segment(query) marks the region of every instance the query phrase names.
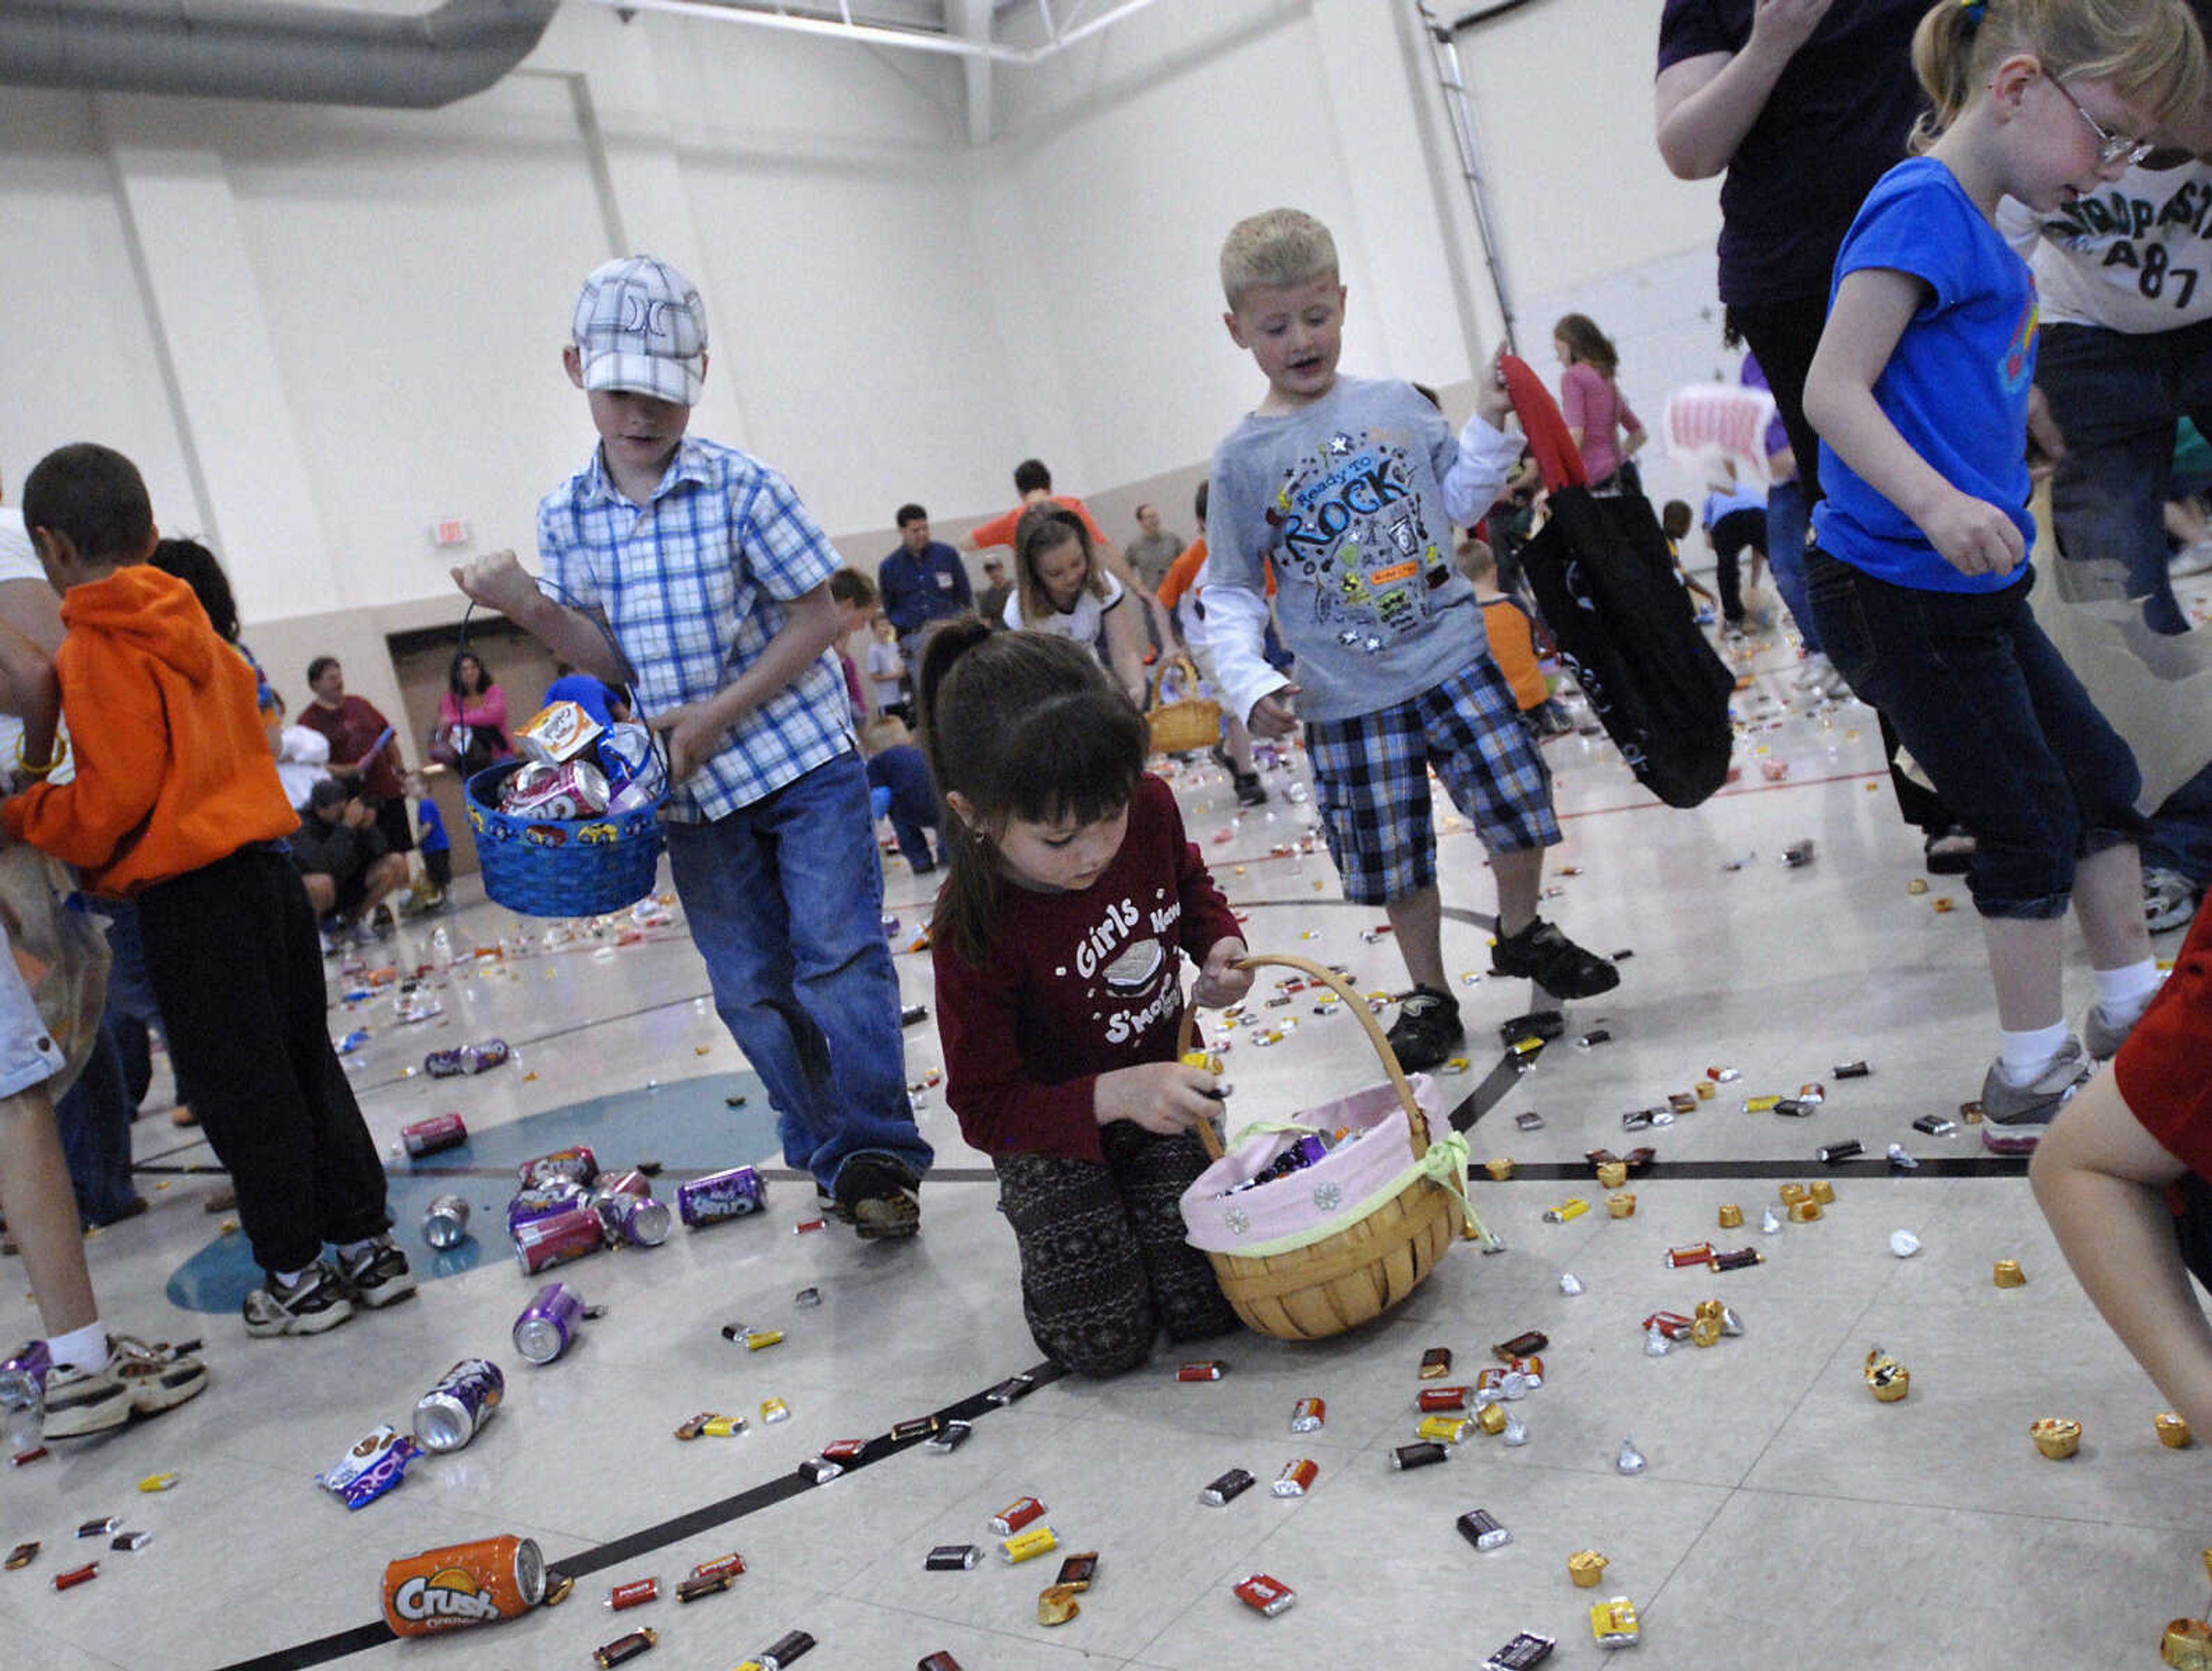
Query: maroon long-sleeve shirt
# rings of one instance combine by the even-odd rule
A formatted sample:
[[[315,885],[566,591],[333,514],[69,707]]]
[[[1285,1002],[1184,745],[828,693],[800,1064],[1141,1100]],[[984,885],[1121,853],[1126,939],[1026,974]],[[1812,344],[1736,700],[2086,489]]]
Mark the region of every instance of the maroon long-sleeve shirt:
[[[1180,976],[1183,952],[1200,963],[1213,943],[1241,935],[1238,925],[1184,829],[1172,792],[1162,780],[1146,774],[1132,802],[1127,839],[1112,863],[1093,884],[1079,893],[1042,893],[1003,881],[990,951],[980,970],[963,961],[944,937],[933,948],[939,1018],[947,1073],[947,1097],[969,1143],[988,1153],[1032,1153],[1100,1162],[1103,1157],[1094,1107],[1095,1079],[1101,1073],[1145,1063],[1172,1060],[1182,1004]]]

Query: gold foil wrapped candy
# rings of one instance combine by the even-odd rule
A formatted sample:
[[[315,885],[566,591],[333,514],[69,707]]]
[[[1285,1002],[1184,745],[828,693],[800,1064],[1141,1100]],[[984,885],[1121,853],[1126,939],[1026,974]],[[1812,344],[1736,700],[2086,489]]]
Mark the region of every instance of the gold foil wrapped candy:
[[[1636,1211],[1637,1198],[1632,1192],[1621,1191],[1609,1195],[1606,1199],[1608,1215],[1613,1219],[1624,1219],[1632,1217]]]
[[[1909,1392],[1910,1372],[1876,1346],[1868,1355],[1863,1373],[1869,1389],[1878,1401],[1889,1402],[1902,1401]]]
[[[1571,1580],[1578,1588],[1596,1588],[1601,1581],[1603,1570],[1609,1564],[1606,1557],[1594,1550],[1582,1550],[1569,1555],[1567,1564]]]
[[[1724,1204],[1718,1210],[1718,1227],[1723,1229],[1741,1228],[1744,1223],[1743,1212],[1740,1205],[1734,1204]]]
[[[2177,1412],[2165,1412],[2155,1415],[2154,1419],[2154,1430],[2160,1442],[2166,1447],[2178,1449],[2186,1448],[2191,1444],[2192,1436],[2191,1426],[2187,1420]]]
[[[2075,1455],[2082,1432],[2081,1423],[2069,1418],[2044,1418],[2032,1424],[2030,1430],[2032,1438],[2043,1456],[2053,1460],[2061,1460]]]
[[[2026,1280],[2021,1266],[2017,1260],[2006,1259],[1996,1261],[1993,1272],[1994,1286],[2002,1289],[2016,1288],[2025,1285]]]

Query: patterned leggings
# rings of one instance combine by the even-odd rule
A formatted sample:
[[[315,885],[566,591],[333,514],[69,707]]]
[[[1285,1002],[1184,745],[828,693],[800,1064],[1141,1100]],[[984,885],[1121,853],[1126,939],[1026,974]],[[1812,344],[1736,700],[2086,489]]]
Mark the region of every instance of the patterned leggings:
[[[1239,1326],[1204,1253],[1185,1243],[1178,1197],[1208,1164],[1194,1136],[1160,1137],[1119,1120],[1103,1130],[1106,1164],[1029,1154],[996,1156],[1001,1208],[1016,1235],[1021,1265],[1024,1314],[1034,1339],[1048,1357],[1074,1373],[1103,1377],[1143,1363],[1161,1326],[1176,1342],[1220,1335]]]

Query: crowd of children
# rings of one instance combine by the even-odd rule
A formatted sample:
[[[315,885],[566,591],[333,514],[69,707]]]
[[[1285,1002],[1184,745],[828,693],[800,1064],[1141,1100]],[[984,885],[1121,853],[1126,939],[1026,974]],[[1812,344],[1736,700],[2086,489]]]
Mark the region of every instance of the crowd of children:
[[[1194,1128],[1218,1110],[1213,1074],[1177,1057],[1185,1006],[1235,1003],[1252,984],[1242,934],[1148,756],[1140,616],[1088,512],[1032,475],[1002,534],[1015,558],[1000,619],[936,606],[927,513],[905,507],[895,589],[846,568],[789,483],[762,460],[689,433],[707,367],[704,309],[683,274],[642,255],[597,268],[578,297],[563,368],[586,398],[599,444],[538,508],[542,582],[505,552],[455,570],[456,584],[562,656],[596,713],[632,699],[667,740],[669,857],[720,1015],[769,1089],[785,1157],[863,1237],[912,1236],[932,1156],[908,1099],[874,820],[887,815],[914,875],[943,872],[930,930],[950,1106],[996,1174],[1031,1333],[1056,1363],[1102,1375],[1236,1325],[1206,1259],[1184,1243],[1176,1199],[1206,1165]],[[2139,906],[2136,766],[2028,611],[2026,428],[2034,355],[2033,287],[1991,220],[2003,195],[2042,209],[2112,180],[2205,93],[2205,47],[2185,0],[1966,0],[1927,14],[1914,60],[1935,105],[1915,156],[1881,176],[1844,239],[1803,406],[1821,439],[1808,612],[1838,674],[1886,713],[1978,845],[1969,884],[1984,926],[2000,1035],[1980,1092],[1990,1149],[2038,1155],[2035,1184],[2093,1296],[2183,1409],[2212,1422],[2212,1327],[2187,1300],[2154,1191],[2190,1168],[2212,1175],[2204,1045],[2212,1024],[2212,941],[2200,921],[2163,992]],[[309,671],[320,714],[296,727],[237,642],[234,609],[161,565],[145,485],[121,454],[78,443],[43,459],[27,480],[22,515],[58,620],[0,589],[0,668],[26,784],[0,811],[7,835],[75,867],[86,893],[128,901],[179,1076],[224,1168],[263,1278],[243,1305],[250,1335],[314,1334],[415,1290],[388,1224],[382,1168],[327,1035],[318,916],[356,919],[408,879],[389,808],[418,802],[429,891],[450,881],[450,839],[327,657]],[[1287,208],[1238,222],[1219,251],[1225,328],[1265,386],[1217,448],[1194,509],[1204,533],[1151,594],[1225,704],[1222,753],[1244,805],[1262,801],[1251,743],[1303,729],[1322,829],[1347,899],[1384,910],[1412,982],[1388,1037],[1409,1070],[1442,1063],[1466,1036],[1443,964],[1431,772],[1481,837],[1497,891],[1492,970],[1570,1000],[1613,990],[1620,973],[1539,915],[1546,849],[1561,839],[1540,742],[1550,696],[1535,624],[1498,589],[1489,547],[1460,534],[1504,497],[1522,450],[1495,363],[1456,434],[1415,385],[1340,374],[1346,292],[1328,229]],[[57,1363],[49,1431],[87,1433],[192,1397],[205,1367],[107,1333],[60,1222],[48,1091],[67,1066],[12,964],[0,958],[0,1201],[22,1243]],[[1641,429],[1611,383],[1613,347],[1580,314],[1559,322],[1577,442],[1606,492],[1630,491]],[[507,749],[504,698],[465,653],[436,733],[458,762]],[[1746,619],[1733,557],[1765,547],[1765,504],[1729,484],[1707,500],[1726,628]],[[2061,924],[2069,906],[2083,924],[2097,994],[2078,1036],[2060,1009]],[[58,775],[57,717],[72,740],[74,775]]]

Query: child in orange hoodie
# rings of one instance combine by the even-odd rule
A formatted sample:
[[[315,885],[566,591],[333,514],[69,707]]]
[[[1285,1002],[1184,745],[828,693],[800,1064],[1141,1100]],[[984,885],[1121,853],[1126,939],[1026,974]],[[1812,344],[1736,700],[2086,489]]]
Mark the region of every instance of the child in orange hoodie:
[[[242,1302],[249,1335],[318,1333],[348,1320],[356,1303],[381,1307],[415,1290],[406,1259],[390,1236],[383,1167],[326,1034],[320,948],[312,907],[283,843],[299,822],[283,794],[259,717],[253,669],[217,635],[188,585],[147,564],[156,535],[144,483],[129,460],[105,447],[78,443],[47,455],[26,479],[21,508],[67,629],[55,662],[77,765],[70,784],[38,784],[0,808],[6,832],[79,868],[87,893],[130,897],[139,907],[147,964],[179,1070],[192,1083],[202,1126],[235,1185],[240,1220],[266,1278]]]

